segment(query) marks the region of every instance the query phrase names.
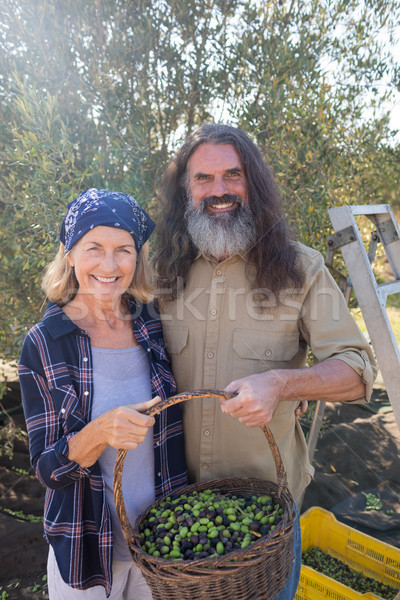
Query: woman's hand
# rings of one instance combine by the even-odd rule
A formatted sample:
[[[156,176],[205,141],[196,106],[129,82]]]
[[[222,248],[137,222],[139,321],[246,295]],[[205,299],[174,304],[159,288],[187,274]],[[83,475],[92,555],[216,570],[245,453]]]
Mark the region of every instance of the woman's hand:
[[[304,400],[303,400],[299,402],[299,404],[295,410],[295,415],[297,419],[300,418],[301,415],[307,411],[308,407],[308,401]]]
[[[138,445],[144,441],[149,428],[154,425],[154,418],[142,413],[160,401],[158,396],[146,402],[114,408],[88,423],[85,427],[70,438],[68,444],[68,458],[83,467],[89,467],[93,465],[105,449],[109,446],[125,450],[136,449]]]
[[[138,444],[142,443],[145,439],[149,428],[153,426],[155,421],[154,417],[142,414],[143,412],[159,402],[160,396],[149,401],[131,405],[117,407],[108,411],[96,419],[101,437],[106,444],[115,448],[127,450],[137,448]]]

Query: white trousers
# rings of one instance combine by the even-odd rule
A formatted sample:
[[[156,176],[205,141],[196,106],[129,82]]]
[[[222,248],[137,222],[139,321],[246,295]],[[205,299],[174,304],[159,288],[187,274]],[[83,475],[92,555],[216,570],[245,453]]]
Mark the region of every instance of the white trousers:
[[[141,571],[136,567],[132,561],[113,561],[112,569],[113,575],[113,583],[111,593],[109,600],[152,600],[152,595],[150,589],[147,585]],[[104,586],[95,586],[85,590],[79,590],[71,587],[65,583],[60,574],[53,550],[49,545],[49,551],[47,567],[47,577],[49,600],[107,600]]]

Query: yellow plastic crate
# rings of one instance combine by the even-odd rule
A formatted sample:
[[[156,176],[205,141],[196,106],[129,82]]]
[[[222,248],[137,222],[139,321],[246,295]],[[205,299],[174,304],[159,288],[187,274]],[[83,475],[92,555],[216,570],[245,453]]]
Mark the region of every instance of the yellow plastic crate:
[[[304,551],[311,546],[317,546],[323,551],[346,563],[349,567],[363,574],[400,590],[400,550],[391,545],[387,544],[337,521],[333,514],[319,507],[313,507],[301,515],[302,549]],[[372,593],[362,594],[316,571],[310,567],[302,565],[299,585],[294,600],[321,600],[325,598],[332,600],[375,600],[379,597]],[[400,599],[400,592],[395,599]]]

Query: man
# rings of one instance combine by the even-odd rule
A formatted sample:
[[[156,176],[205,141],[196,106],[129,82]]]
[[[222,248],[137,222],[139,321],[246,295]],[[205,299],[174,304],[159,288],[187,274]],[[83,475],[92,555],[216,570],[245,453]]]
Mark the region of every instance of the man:
[[[300,499],[313,474],[303,433],[297,419],[309,400],[360,402],[370,397],[375,371],[372,353],[349,313],[342,295],[325,267],[320,253],[293,241],[283,215],[278,191],[272,174],[257,147],[243,131],[227,125],[207,124],[190,136],[167,167],[159,192],[161,210],[155,259],[164,334],[179,392],[202,388],[227,390],[238,395],[221,404],[211,399],[188,402],[183,407],[188,471],[192,482],[234,476],[251,476],[275,480],[275,465],[263,433],[257,426],[268,423],[278,445],[288,478],[289,489],[296,501]],[[315,365],[305,368],[309,347],[313,353]]]

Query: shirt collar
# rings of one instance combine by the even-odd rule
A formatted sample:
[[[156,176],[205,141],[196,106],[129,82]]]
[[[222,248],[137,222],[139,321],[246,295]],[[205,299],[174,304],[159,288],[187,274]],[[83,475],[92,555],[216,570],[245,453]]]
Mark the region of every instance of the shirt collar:
[[[236,254],[228,257],[224,260],[219,262],[213,257],[200,252],[198,253],[193,262],[199,259],[199,258],[203,258],[208,261],[216,265],[219,264],[221,265],[235,262],[239,260],[243,260],[244,262],[248,262],[248,257],[249,251],[244,251],[246,252]]]
[[[79,326],[70,319],[62,309],[62,308],[53,302],[49,302],[46,309],[42,320],[43,324],[49,332],[52,338],[55,340],[63,336],[68,334],[74,330],[80,330]],[[131,313],[135,314],[139,303],[132,297],[127,297],[127,303]]]
[[[44,325],[54,340],[66,335],[75,329],[79,329],[78,325],[73,322],[58,305],[50,301],[45,311],[42,321]]]

